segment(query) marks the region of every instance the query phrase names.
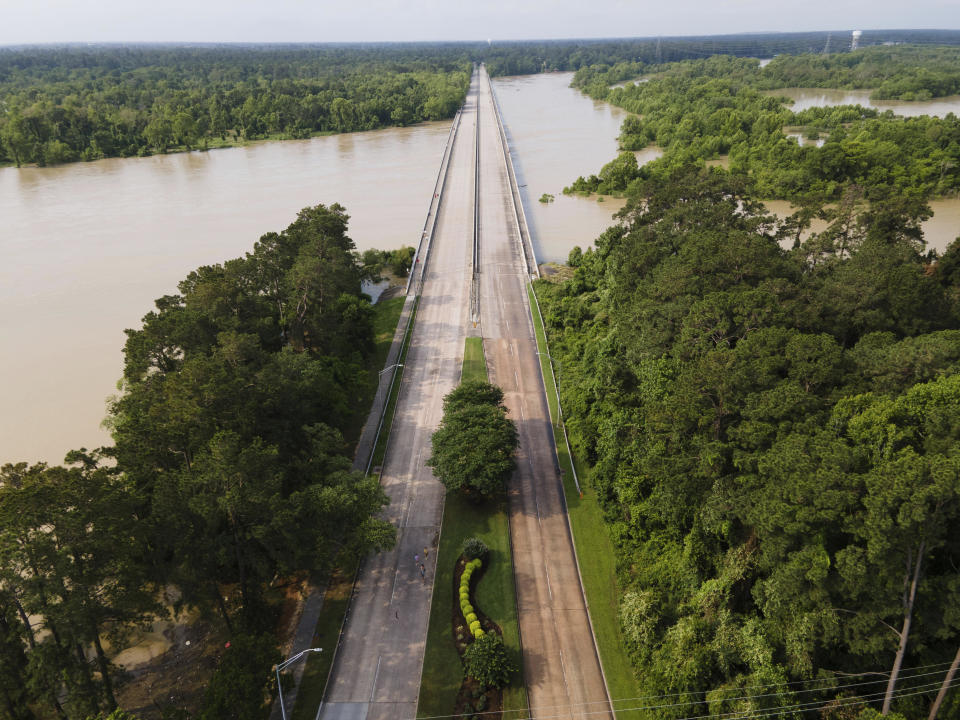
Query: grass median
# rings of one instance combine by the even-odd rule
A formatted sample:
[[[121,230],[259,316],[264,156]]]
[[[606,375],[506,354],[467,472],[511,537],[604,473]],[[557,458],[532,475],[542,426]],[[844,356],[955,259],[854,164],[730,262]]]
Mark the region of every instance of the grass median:
[[[447,493],[445,502],[427,640],[418,706],[418,717],[447,716],[452,713],[463,676],[463,666],[454,644],[452,626],[454,569],[464,541],[470,537],[479,537],[490,549],[488,567],[475,592],[476,605],[502,628],[505,644],[519,653],[519,630],[506,498],[479,504],[465,498],[458,493]],[[481,337],[466,338],[461,380],[488,380]],[[527,713],[526,692],[518,672],[513,683],[503,690],[503,711],[516,711],[505,717],[516,717]]]
[[[624,647],[618,618],[619,598],[616,580],[616,565],[615,552],[595,494],[582,486],[589,469],[577,461],[576,470],[584,493],[579,493],[574,482],[573,465],[576,461],[568,452],[559,418],[557,390],[552,375],[545,332],[532,286],[527,286],[544,382],[562,476],[569,517],[578,558],[589,558],[589,562],[580,564],[580,569],[601,661],[611,699],[636,697],[639,693],[632,666]]]

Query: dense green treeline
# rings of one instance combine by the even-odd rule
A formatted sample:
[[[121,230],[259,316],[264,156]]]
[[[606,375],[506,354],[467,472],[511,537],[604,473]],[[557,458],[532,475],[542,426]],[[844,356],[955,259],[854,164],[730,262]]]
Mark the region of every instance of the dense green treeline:
[[[554,355],[561,359],[564,411],[575,448],[592,466],[591,481],[602,502],[618,556],[621,626],[644,694],[679,693],[671,704],[636,716],[678,718],[729,712],[750,713],[807,703],[825,718],[854,718],[867,704],[881,710],[889,678],[843,674],[883,671],[893,674],[892,708],[912,718],[924,717],[960,644],[960,412],[960,276],[957,271],[958,242],[934,265],[925,260],[915,228],[921,209],[882,201],[835,218],[828,229],[791,246],[796,229],[767,214],[747,193],[748,182],[717,169],[681,168],[665,179],[640,182],[615,225],[598,239],[595,250],[571,252],[572,279],[537,283]],[[960,705],[954,691],[939,716],[956,718]],[[940,663],[924,676],[896,670]],[[815,686],[794,684],[818,678]]]
[[[304,48],[275,46],[167,47],[122,47],[0,50],[0,162],[48,164],[105,157],[141,155],[270,137],[304,138],[316,133],[357,131],[451,117],[463,101],[469,81],[471,63],[462,52],[424,52],[417,46],[375,49],[334,47]]]
[[[451,117],[460,105],[468,86],[471,61],[484,61],[492,76],[578,69],[601,64],[621,64],[621,70],[717,54],[758,57],[845,49],[843,40],[831,45],[832,32],[811,32],[755,35],[488,43],[435,43],[343,45],[168,45],[13,47],[0,49],[0,164],[46,164],[212,147],[261,138],[303,138],[318,133],[364,130]],[[929,57],[916,74],[904,64],[904,76],[878,90],[890,96],[937,94],[955,85],[955,76],[939,72]],[[906,31],[865,32],[863,43],[904,42],[960,43],[960,33],[949,31]],[[792,70],[799,78],[804,72],[824,74],[820,65]],[[844,66],[829,56],[835,74]]]
[[[874,89],[872,99],[924,100],[960,93],[960,47],[943,47],[908,46],[904,47],[867,47],[852,53],[840,53],[824,55],[777,56],[763,69],[761,84],[769,88],[793,87],[864,88]]]
[[[298,573],[326,571],[335,563],[393,543],[393,527],[375,516],[388,500],[376,480],[352,471],[347,433],[356,428],[357,399],[373,393],[368,366],[373,350],[372,309],[360,280],[373,271],[362,264],[346,231],[348,216],[338,204],[304,209],[284,232],[264,234],[247,256],[195,270],[180,285],[178,294],[161,297],[138,330],[127,330],[123,381],[109,418],[115,447],[70,453],[65,467],[7,463],[0,472],[0,719],[25,720],[41,717],[83,718],[116,707],[116,673],[102,640],[119,649],[132,626],[166,610],[159,603],[165,587],[176,587],[179,605],[196,608],[225,627],[237,651],[225,657],[198,717],[210,719],[256,715],[263,701],[275,648],[276,609],[267,601],[271,584]]]
[[[570,189],[585,192],[626,192],[631,184],[668,176],[676,168],[729,154],[729,172],[748,179],[756,196],[788,199],[802,205],[840,197],[846,188],[856,184],[871,198],[891,197],[920,198],[960,191],[960,119],[955,116],[904,118],[855,106],[815,108],[795,113],[764,89],[774,84],[755,60],[723,56],[666,65],[642,83],[610,88],[610,84],[636,69],[629,65],[584,68],[576,73],[573,84],[595,98],[605,100],[636,114],[624,120],[619,143],[625,152],[595,175],[577,180]],[[954,63],[942,71],[960,76],[960,55],[949,49],[882,48],[882,57],[895,56],[904,67],[917,52],[932,58],[951,57]],[[664,150],[663,157],[638,168],[632,152],[654,143]],[[825,141],[821,147],[800,144],[785,135],[787,125]],[[783,59],[780,68],[826,62],[819,57],[800,56]],[[846,59],[859,57],[859,53],[836,56],[838,68]]]
[[[491,76],[525,74],[551,71],[572,71],[598,64],[659,64],[687,59],[695,59],[719,54],[743,57],[767,57],[805,53],[842,52],[848,50],[850,41],[847,33],[817,31],[813,32],[749,34],[613,39],[498,42],[471,48],[471,58],[485,61]],[[960,44],[960,32],[953,30],[877,30],[863,32],[860,45],[887,43],[934,43],[942,45]],[[614,81],[626,80],[639,74],[635,73]]]

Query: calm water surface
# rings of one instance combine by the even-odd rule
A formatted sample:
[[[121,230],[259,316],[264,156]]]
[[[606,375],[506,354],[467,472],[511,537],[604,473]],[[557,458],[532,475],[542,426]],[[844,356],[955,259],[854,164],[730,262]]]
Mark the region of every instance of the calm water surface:
[[[882,111],[891,110],[896,114],[908,117],[927,115],[943,117],[949,113],[960,114],[960,95],[939,98],[928,101],[909,102],[905,101],[870,101],[871,90],[856,90],[805,88],[784,88],[765,92],[769,95],[790,97],[794,102],[789,106],[795,113],[809,108],[842,105],[857,105]]]
[[[945,250],[948,245],[960,236],[960,198],[956,197],[932,199],[929,204],[934,214],[931,218],[923,222],[921,226],[928,249],[934,249],[941,253]],[[781,200],[765,200],[764,204],[769,212],[783,218],[793,213],[795,209],[789,202]],[[827,228],[827,223],[819,220],[814,220],[805,236],[813,232],[820,232]]]
[[[0,339],[0,463],[24,460],[60,462],[68,449],[84,446],[91,448],[110,442],[101,426],[107,397],[116,392],[116,382],[122,373],[123,328],[136,327],[157,296],[176,291],[176,284],[193,268],[243,255],[263,233],[284,229],[303,206],[341,202],[351,215],[350,234],[360,249],[417,244],[449,125],[447,121],[414,127],[248,146],[208,152],[79,163],[56,168],[0,168]]]
[[[569,86],[573,73],[553,73],[541,75],[494,79],[493,85],[500,104],[536,254],[539,262],[565,261],[573,245],[587,246],[612,223],[612,215],[624,205],[624,200],[607,198],[601,203],[594,197],[563,196],[561,190],[579,176],[598,172],[602,165],[613,159],[618,151],[617,137],[621,123],[628,113],[605,103],[592,100]],[[650,148],[637,155],[640,163],[659,157],[660,149]],[[554,202],[545,204],[538,201],[543,193],[554,194]]]

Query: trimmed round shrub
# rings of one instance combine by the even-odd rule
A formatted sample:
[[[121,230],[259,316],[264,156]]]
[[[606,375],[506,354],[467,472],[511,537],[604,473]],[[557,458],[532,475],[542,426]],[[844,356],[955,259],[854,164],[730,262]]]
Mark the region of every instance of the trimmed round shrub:
[[[476,620],[470,623],[469,624],[469,628],[472,632],[476,633],[477,630],[481,628],[481,625],[479,621]]]
[[[485,687],[502,687],[509,683],[511,676],[517,671],[517,663],[498,635],[494,634],[486,634],[479,636],[474,632],[475,642],[470,644],[465,651],[463,656],[466,673]]]
[[[485,557],[490,550],[483,541],[475,537],[471,537],[464,541],[462,548],[464,556],[469,560],[474,560],[478,558]]]
[[[472,561],[468,564],[470,565],[475,569],[479,569],[483,564],[481,559],[477,558]]]
[[[468,602],[467,604],[461,605],[461,609],[465,617],[467,615],[475,612],[474,608]]]
[[[475,639],[479,639],[485,636],[485,634],[483,630],[478,628],[474,633],[474,637]]]
[[[471,612],[465,615],[465,619],[468,624],[468,625],[478,620],[477,615],[473,612]]]

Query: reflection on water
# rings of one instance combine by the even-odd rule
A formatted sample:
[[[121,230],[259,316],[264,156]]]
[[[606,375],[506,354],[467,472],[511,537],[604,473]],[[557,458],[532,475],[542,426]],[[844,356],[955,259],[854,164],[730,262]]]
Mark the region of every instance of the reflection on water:
[[[639,166],[655,160],[663,156],[664,152],[661,148],[655,145],[650,145],[650,146],[634,152]]]
[[[262,233],[286,228],[298,210],[311,204],[341,202],[351,215],[350,234],[360,249],[417,243],[450,123],[435,123],[415,127],[248,146],[218,151],[81,163],[57,168],[0,169],[0,335],[4,340],[0,355],[0,462],[42,459],[58,463],[69,448],[100,446],[110,439],[98,426],[104,414],[104,399],[113,392],[122,368],[123,328],[136,326],[158,296],[175,290],[177,282],[196,266],[242,255]],[[563,196],[562,189],[580,175],[589,175],[616,156],[618,131],[625,112],[569,89],[570,73],[495,79],[538,260],[563,262],[574,245],[585,247],[611,223],[624,200]],[[941,250],[960,233],[960,199],[932,201],[936,216],[923,225],[931,246]],[[639,163],[659,157],[660,149],[651,147],[637,153]],[[772,213],[789,214],[788,204],[767,203]],[[556,195],[553,204],[536,202],[544,192]]]
[[[538,262],[565,262],[570,250],[577,245],[585,248],[613,222],[612,217],[626,202],[612,197],[600,202],[594,197],[564,196],[561,190],[579,176],[598,172],[601,166],[614,158],[618,151],[617,138],[622,120],[629,113],[604,103],[592,100],[569,86],[573,73],[553,73],[542,75],[493,79],[493,84],[502,112]],[[536,201],[544,192],[555,195],[555,202],[544,204]],[[641,153],[649,153],[651,160],[660,150],[649,148]]]
[[[789,106],[795,113],[809,108],[842,105],[860,105],[867,108],[874,108],[880,111],[892,110],[896,114],[908,117],[927,115],[943,117],[949,113],[960,114],[960,96],[951,96],[925,101],[870,101],[871,90],[852,90],[809,88],[785,88],[764,92],[768,95],[790,97],[794,102]]]
[[[934,214],[931,218],[923,222],[921,226],[928,249],[933,249],[942,254],[948,245],[960,236],[960,197],[932,199],[929,203]],[[783,219],[793,213],[796,208],[786,201],[780,200],[765,200],[763,202],[769,212]],[[821,232],[827,227],[827,223],[822,220],[814,219],[809,229],[801,235],[804,239],[814,232]]]
[[[0,463],[24,460],[60,462],[69,448],[95,447],[110,441],[100,426],[108,397],[122,373],[123,328],[136,327],[156,297],[175,291],[177,282],[198,265],[220,262],[248,251],[261,234],[285,228],[303,206],[341,202],[351,215],[350,234],[360,249],[417,244],[448,130],[449,122],[214,151],[80,163],[54,168],[0,168],[0,259],[0,398]]]
[[[823,136],[816,139],[807,138],[802,132],[789,131],[785,131],[786,137],[795,139],[800,146],[808,146],[821,147],[825,144],[825,139]]]

